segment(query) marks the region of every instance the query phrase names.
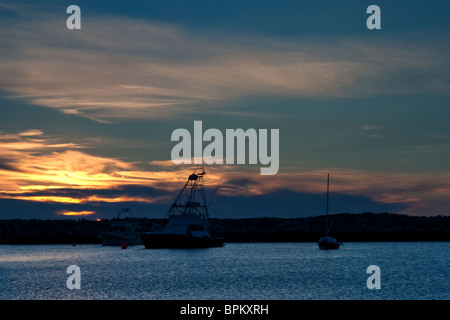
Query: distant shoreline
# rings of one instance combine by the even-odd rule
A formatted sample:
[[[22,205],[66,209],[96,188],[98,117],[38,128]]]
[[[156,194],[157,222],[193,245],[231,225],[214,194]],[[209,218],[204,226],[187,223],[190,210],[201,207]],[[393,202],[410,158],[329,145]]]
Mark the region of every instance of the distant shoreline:
[[[329,215],[330,221],[335,221],[329,234],[343,242],[421,242],[450,241],[450,216],[417,217],[391,213],[342,213]],[[212,233],[224,237],[226,242],[231,243],[282,242],[316,242],[324,234],[325,216],[301,218],[280,218],[210,219]],[[31,219],[9,219],[0,221],[0,244],[100,244],[99,233],[108,229],[110,223],[113,219],[98,221],[80,219],[76,220],[70,219],[47,220]],[[144,230],[149,230],[156,225],[164,224],[167,220],[152,218],[132,218],[139,222]]]

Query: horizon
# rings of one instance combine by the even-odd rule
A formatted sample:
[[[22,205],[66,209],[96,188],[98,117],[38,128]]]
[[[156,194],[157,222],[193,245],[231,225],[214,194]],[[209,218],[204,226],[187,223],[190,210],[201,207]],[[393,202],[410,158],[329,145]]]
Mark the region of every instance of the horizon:
[[[47,220],[56,221],[83,221],[97,222],[113,220],[128,219],[134,219],[141,220],[145,219],[152,220],[168,220],[168,218],[148,217],[129,217],[121,218],[115,217],[101,218],[103,219],[97,218],[97,220],[91,219],[88,216],[78,215],[74,217],[66,216],[58,218],[22,218],[0,219],[0,221],[19,220],[24,220],[28,221],[33,220],[43,221]],[[210,218],[210,220],[246,220],[269,219],[288,219],[286,220],[304,219],[321,218],[327,215],[314,215],[312,216],[286,217],[279,217],[261,216],[249,218],[240,218],[242,217],[229,218],[225,217],[221,218]],[[416,216],[398,213],[386,212],[361,212],[359,213],[337,213],[329,214],[330,216],[341,215],[361,215],[365,214],[378,215],[388,215],[401,216],[413,218],[436,218],[443,217],[447,218],[450,216],[444,216],[440,215],[430,216],[425,215],[421,216]]]
[[[0,1],[0,219],[112,219],[122,207],[132,208],[135,217],[162,218],[193,168],[188,164],[175,165],[171,156],[177,143],[170,138],[176,130],[182,128],[193,134],[195,121],[202,121],[203,128],[222,134],[230,130],[279,130],[279,146],[266,137],[258,142],[259,162],[251,161],[254,149],[240,159],[212,164],[203,163],[208,197],[215,196],[209,218],[312,217],[325,214],[327,174],[330,174],[330,214],[341,212],[391,212],[413,216],[450,216],[450,128],[448,124],[450,95],[450,21],[446,15],[450,4],[444,1],[426,4],[421,1],[377,1],[381,11],[381,29],[371,30],[366,26],[368,2],[350,0],[343,3],[304,1],[261,1],[214,3],[197,0],[188,3],[178,0],[161,3],[75,1],[81,9],[80,29],[69,29],[66,23],[71,15],[66,12],[72,1]],[[195,148],[188,158],[196,164],[199,155],[211,163],[211,158],[224,159],[214,147],[219,134],[214,139],[201,136],[200,155]],[[268,175],[259,174],[266,167],[260,155],[268,156],[273,150],[274,170]]]
[[[142,216],[136,217],[134,216],[118,217],[119,216],[103,218],[92,218],[88,215],[58,215],[60,216],[49,218],[15,218],[5,219],[1,218],[0,221],[15,220],[34,220],[43,221],[47,220],[58,221],[84,221],[97,222],[113,220],[122,220],[133,219],[142,220],[146,219],[151,220],[167,220],[170,218],[164,217],[150,217]],[[426,218],[450,218],[449,216],[437,215],[411,215],[393,212],[337,212],[329,214],[329,216],[334,216],[353,215],[357,216],[364,215],[382,215],[401,216],[415,219]],[[289,220],[322,218],[326,217],[326,214],[320,214],[318,215],[285,217],[275,216],[240,217],[220,217],[222,218],[209,217],[209,220],[246,220],[269,219],[285,219]]]

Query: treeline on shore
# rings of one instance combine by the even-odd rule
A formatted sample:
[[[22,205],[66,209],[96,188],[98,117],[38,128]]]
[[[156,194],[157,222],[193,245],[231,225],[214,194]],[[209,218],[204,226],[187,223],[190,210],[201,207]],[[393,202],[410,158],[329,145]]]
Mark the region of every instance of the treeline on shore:
[[[329,222],[333,223],[330,235],[343,242],[372,241],[450,241],[450,216],[443,216],[421,217],[387,213],[362,213],[358,214],[342,213],[329,215]],[[224,237],[226,242],[314,242],[324,235],[326,222],[326,216],[317,216],[302,218],[258,218],[236,219],[210,219],[212,234]],[[69,243],[86,244],[92,244],[101,243],[98,234],[109,229],[110,222],[118,219],[106,219],[99,221],[95,221],[83,219],[58,219],[50,220],[28,219],[12,219],[8,220],[0,220],[0,244],[65,244]],[[143,231],[152,230],[155,226],[162,225],[167,221],[163,219],[133,218],[133,220],[139,221]]]

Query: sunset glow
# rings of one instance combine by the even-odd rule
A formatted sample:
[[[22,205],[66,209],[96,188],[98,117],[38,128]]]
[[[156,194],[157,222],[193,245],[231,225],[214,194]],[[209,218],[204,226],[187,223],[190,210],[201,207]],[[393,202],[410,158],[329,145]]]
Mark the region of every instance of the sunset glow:
[[[167,192],[173,192],[179,189],[192,169],[186,166],[171,166],[171,161],[153,161],[144,166],[115,159],[90,155],[82,151],[67,149],[72,143],[51,143],[56,139],[49,136],[40,139],[38,144],[28,138],[38,135],[43,136],[44,132],[30,129],[23,134],[1,134],[0,150],[4,150],[8,160],[0,170],[1,184],[0,198],[52,203],[75,204],[136,202],[150,204],[170,201],[170,195],[157,196],[120,195],[120,188],[127,186],[151,187]],[[375,201],[386,203],[404,203],[410,206],[409,211],[414,212],[430,199],[437,204],[445,202],[450,191],[450,187],[438,182],[443,175],[402,173],[390,174],[374,173],[357,170],[333,168],[315,171],[309,170],[281,172],[271,178],[263,177],[253,172],[238,172],[234,166],[215,166],[207,169],[206,185],[213,189],[220,179],[221,187],[218,193],[225,196],[251,196],[268,194],[280,190],[291,190],[296,192],[323,193],[324,187],[324,178],[330,171],[333,192],[354,195],[365,195]],[[103,190],[117,191],[115,196],[103,196],[97,193]],[[425,184],[429,186],[427,192],[415,190],[415,186]],[[76,190],[86,191],[90,194],[79,195]],[[12,170],[5,166],[9,164],[16,169]],[[79,144],[77,149],[84,149]]]
[[[93,211],[83,211],[77,212],[62,210],[57,212],[58,215],[71,216],[83,216],[95,214],[95,212]]]
[[[37,2],[4,0],[0,6],[0,100],[0,204],[6,217],[52,217],[63,210],[92,218],[113,217],[121,206],[136,208],[137,215],[161,217],[196,165],[174,165],[170,154],[176,142],[170,139],[174,131],[182,127],[191,132],[197,120],[206,129],[278,130],[277,173],[270,177],[260,176],[260,165],[215,164],[206,166],[205,185],[221,216],[303,216],[323,214],[323,196],[328,173],[334,211],[375,211],[422,215],[450,215],[450,151],[449,108],[450,80],[448,19],[434,18],[419,34],[404,10],[417,17],[416,6],[401,8],[390,2],[383,5],[387,12],[399,12],[398,21],[379,30],[367,30],[364,10],[350,19],[342,18],[357,11],[352,4],[333,5],[332,16],[312,2],[290,2],[287,7],[265,1],[254,7],[241,5],[242,14],[235,15],[235,4],[228,2],[219,10],[214,3],[202,10],[180,3],[171,6],[165,2],[143,2],[126,8],[113,1],[109,4],[89,2],[81,4],[83,15],[81,30],[67,30],[65,11],[49,1]],[[268,12],[281,18],[267,24]],[[201,150],[214,141],[202,140]],[[230,203],[240,203],[237,211],[229,207]],[[434,9],[429,9],[429,17],[435,17]]]

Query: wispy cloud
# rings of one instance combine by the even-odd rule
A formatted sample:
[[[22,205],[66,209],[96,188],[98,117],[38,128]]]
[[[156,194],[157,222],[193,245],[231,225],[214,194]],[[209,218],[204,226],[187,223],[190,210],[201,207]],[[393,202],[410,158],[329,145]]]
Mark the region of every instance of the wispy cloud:
[[[150,118],[171,116],[179,111],[220,106],[221,102],[259,94],[286,95],[304,97],[325,97],[364,96],[376,94],[403,94],[413,92],[448,92],[450,87],[447,80],[449,69],[442,56],[434,56],[431,49],[392,41],[368,44],[358,40],[326,39],[314,42],[238,35],[227,38],[205,32],[201,34],[170,25],[108,16],[94,19],[87,17],[83,20],[83,29],[76,32],[67,30],[60,20],[48,15],[46,19],[32,19],[28,22],[13,22],[11,28],[0,30],[1,55],[0,70],[0,88],[32,103],[58,109],[63,112],[91,118],[101,122],[113,121],[118,118]]]
[[[326,177],[329,172],[331,182],[330,189],[332,193],[345,194],[355,196],[365,196],[380,203],[393,204],[403,203],[408,207],[403,213],[428,215],[430,211],[439,211],[443,214],[448,214],[449,203],[448,196],[450,189],[450,184],[445,181],[450,181],[450,173],[438,173],[434,174],[397,172],[391,173],[373,172],[355,169],[331,168],[327,170],[312,170],[297,168],[291,171],[287,170],[269,178],[253,174],[249,172],[240,172],[231,166],[223,173],[221,193],[231,196],[237,194],[250,196],[267,194],[281,190],[289,190],[301,193],[311,193],[326,194]],[[370,208],[361,208],[362,212]]]
[[[382,128],[380,127],[375,125],[367,124],[363,124],[359,126],[361,127],[360,128],[363,130],[376,130]]]
[[[21,132],[17,135],[22,136],[39,136],[43,134],[43,132],[42,130],[34,129],[30,129],[23,132]]]

